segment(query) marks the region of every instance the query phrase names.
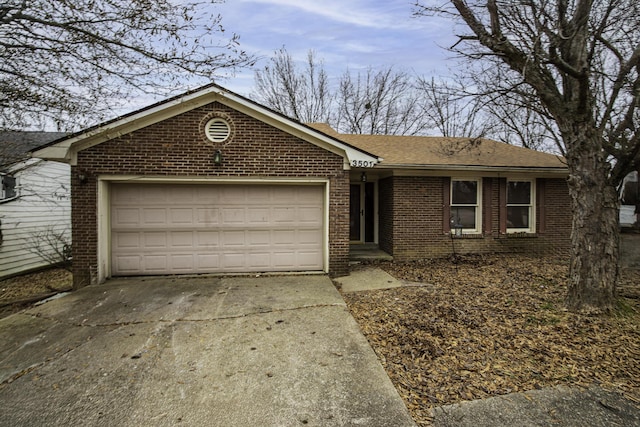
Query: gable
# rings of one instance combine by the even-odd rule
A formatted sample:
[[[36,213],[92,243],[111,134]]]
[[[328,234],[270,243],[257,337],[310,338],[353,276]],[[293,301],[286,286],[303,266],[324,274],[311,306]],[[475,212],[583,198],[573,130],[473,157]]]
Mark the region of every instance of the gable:
[[[145,175],[198,176],[202,175],[263,176],[306,176],[315,175],[326,176],[328,170],[342,170],[344,161],[342,155],[330,151],[231,108],[219,102],[213,102],[98,144],[80,150],[77,154],[78,165],[100,174],[123,174],[138,175],[142,170]],[[230,124],[231,132],[230,138],[222,142],[212,142],[205,134],[204,127],[211,117],[222,117]],[[219,150],[223,160],[220,166],[213,165],[214,153]]]
[[[73,165],[77,164],[77,156],[79,152],[113,139],[120,138],[137,131],[216,102],[227,107],[321,148],[341,156],[344,161],[344,169],[349,169],[351,164],[366,164],[372,166],[378,163],[379,159],[366,151],[322,133],[216,85],[210,85],[148,107],[120,118],[83,131],[62,140],[57,141],[34,152],[34,156],[69,163]],[[236,127],[238,135],[245,130],[241,127]]]

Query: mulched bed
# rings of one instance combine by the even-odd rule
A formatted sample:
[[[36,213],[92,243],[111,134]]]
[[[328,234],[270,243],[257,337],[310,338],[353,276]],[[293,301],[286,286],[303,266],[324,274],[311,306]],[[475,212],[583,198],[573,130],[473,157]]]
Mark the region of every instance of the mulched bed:
[[[569,313],[563,307],[569,263],[565,259],[536,258],[517,255],[497,256],[470,256],[402,264],[380,262],[375,264],[410,285],[394,289],[343,294],[348,306],[415,419],[421,425],[429,425],[431,407],[563,384],[583,386],[595,384],[621,392],[636,403],[640,403],[640,303],[638,292],[640,272],[633,270],[623,272],[620,303],[617,312],[610,316],[588,316]]]

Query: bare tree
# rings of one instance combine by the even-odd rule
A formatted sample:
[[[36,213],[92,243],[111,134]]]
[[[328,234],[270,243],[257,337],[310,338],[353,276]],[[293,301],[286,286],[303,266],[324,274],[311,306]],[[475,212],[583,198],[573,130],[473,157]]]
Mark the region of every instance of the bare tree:
[[[478,138],[486,136],[491,132],[492,125],[488,123],[483,114],[484,103],[480,96],[472,96],[467,92],[463,85],[455,81],[438,81],[432,78],[419,77],[416,84],[420,99],[422,113],[430,120],[430,127],[437,131],[441,135],[447,137],[461,137]]]
[[[572,218],[570,277],[566,304],[570,309],[578,311],[610,311],[615,304],[619,248],[618,219],[619,206],[617,188],[626,174],[636,168],[640,162],[639,110],[640,102],[640,4],[635,0],[609,0],[597,2],[590,0],[528,0],[516,2],[493,0],[472,1],[452,0],[444,5],[440,2],[430,5],[417,4],[417,15],[441,14],[462,22],[469,33],[463,34],[453,50],[476,62],[489,63],[511,77],[504,82],[495,81],[495,91],[504,93],[524,85],[530,90],[547,117],[552,118],[560,135],[569,170],[568,180]]]
[[[322,62],[317,60],[314,51],[310,50],[307,55],[306,63],[303,69],[298,68],[292,56],[291,56],[284,47],[277,51],[269,64],[255,73],[255,80],[256,88],[253,96],[259,101],[281,113],[305,123],[318,122],[329,122],[333,106],[333,94],[330,88],[328,77]]]
[[[219,75],[220,71],[250,64],[254,59],[238,48],[238,35],[222,36],[221,17],[212,11],[212,1],[187,0],[176,3],[170,0],[132,0],[124,2],[117,0],[84,1],[78,0],[5,0],[0,7],[0,128],[19,129],[55,122],[59,129],[66,130],[77,123],[81,125],[104,117],[112,107],[117,106],[117,100],[125,100],[134,94],[148,93],[165,94],[176,89],[184,90],[184,82],[191,77],[208,82]]]
[[[480,64],[485,66],[472,68],[473,72],[466,74],[454,74],[451,78],[438,80],[434,78],[418,77],[416,85],[422,99],[421,103],[424,114],[430,118],[430,126],[440,134],[444,136],[478,138],[491,138],[505,143],[542,151],[563,152],[561,140],[554,122],[546,113],[533,93],[527,87],[517,83],[509,84],[506,80],[514,76],[510,73],[506,75],[491,64]],[[496,82],[508,89],[496,91]]]
[[[473,87],[477,88],[485,102],[484,111],[486,119],[492,123],[492,137],[503,142],[522,146],[531,149],[556,152],[564,155],[564,145],[554,120],[548,113],[530,86],[523,84],[519,77],[514,81],[515,73],[492,66],[479,73],[472,73]],[[497,85],[503,89],[496,90]]]
[[[317,59],[315,52],[309,51],[303,68],[299,67],[290,53],[283,47],[277,51],[269,64],[255,73],[255,82],[256,86],[253,97],[276,111],[303,122],[326,122],[339,131],[347,133],[390,134],[398,135],[417,134],[423,132],[427,127],[428,120],[420,111],[419,96],[413,85],[412,76],[404,72],[396,71],[391,66],[375,72],[370,66],[365,73],[352,74],[349,70],[344,72],[337,87],[332,86],[322,61]]]
[[[492,138],[502,142],[540,151],[565,153],[562,143],[557,143],[562,140],[553,121],[542,115],[536,113],[535,109],[527,105],[522,99],[512,102],[504,97],[485,106],[487,120],[492,123],[491,134]]]
[[[349,70],[345,71],[340,81],[338,92],[338,110],[336,126],[339,130],[346,133],[369,134],[405,135],[414,135],[422,133],[428,128],[429,123],[428,118],[423,114],[419,102],[419,94],[414,88],[412,77],[408,73],[401,71],[396,71],[391,65],[378,71],[370,67],[364,72],[353,75]]]

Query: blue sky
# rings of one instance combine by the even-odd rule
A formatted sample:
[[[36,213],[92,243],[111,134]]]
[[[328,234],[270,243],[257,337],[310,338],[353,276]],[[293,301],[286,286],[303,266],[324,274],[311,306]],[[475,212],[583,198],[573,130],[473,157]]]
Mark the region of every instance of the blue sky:
[[[455,43],[451,21],[427,17],[413,18],[413,0],[228,0],[224,3],[214,5],[222,16],[222,24],[226,31],[240,35],[241,48],[262,58],[256,65],[257,69],[264,67],[276,50],[284,46],[296,61],[304,62],[309,49],[314,49],[318,59],[322,59],[330,77],[338,78],[347,68],[353,71],[363,70],[370,66],[376,68],[393,65],[399,69],[429,76],[446,75],[448,68],[454,66],[453,60],[446,60],[451,54],[441,48]],[[220,80],[220,84],[243,95],[249,95],[254,85],[253,78],[254,70],[244,70],[228,80]]]

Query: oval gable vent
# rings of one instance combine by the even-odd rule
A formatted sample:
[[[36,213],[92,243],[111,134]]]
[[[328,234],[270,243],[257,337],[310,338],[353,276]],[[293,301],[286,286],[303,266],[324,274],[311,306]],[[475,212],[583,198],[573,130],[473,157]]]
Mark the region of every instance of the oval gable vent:
[[[210,141],[218,143],[226,141],[229,138],[231,131],[229,124],[224,119],[216,117],[208,121],[205,126],[205,135]]]

